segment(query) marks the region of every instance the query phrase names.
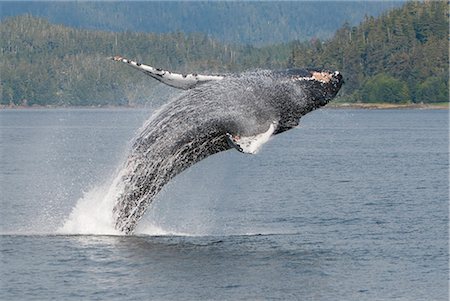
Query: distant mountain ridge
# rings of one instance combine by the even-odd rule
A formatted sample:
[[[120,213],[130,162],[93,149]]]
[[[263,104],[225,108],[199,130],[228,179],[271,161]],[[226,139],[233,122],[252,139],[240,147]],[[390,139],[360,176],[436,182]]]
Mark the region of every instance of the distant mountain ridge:
[[[54,24],[60,24],[76,28],[123,32],[146,32],[163,33],[182,32],[186,34],[193,33],[202,33],[223,42],[255,45],[259,46],[296,40],[308,40],[313,38],[326,39],[332,37],[335,31],[346,22],[352,25],[356,25],[362,21],[366,15],[375,17],[388,10],[402,5],[403,1],[386,0],[384,1],[270,1],[266,2],[252,1],[129,1],[116,2],[96,1],[51,1],[47,2],[37,1],[0,1],[0,21],[7,17],[27,14],[47,19]]]

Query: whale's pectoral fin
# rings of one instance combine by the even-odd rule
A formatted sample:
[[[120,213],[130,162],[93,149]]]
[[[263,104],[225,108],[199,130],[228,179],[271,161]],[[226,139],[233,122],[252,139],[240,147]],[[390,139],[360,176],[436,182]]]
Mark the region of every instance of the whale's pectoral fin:
[[[252,136],[245,136],[233,135],[229,133],[226,133],[226,138],[229,145],[234,148],[243,153],[254,154],[258,151],[263,144],[267,142],[275,131],[277,124],[276,122],[272,122],[269,127],[268,131]]]
[[[134,68],[139,70],[163,83],[176,88],[183,89],[189,89],[193,88],[198,85],[206,82],[220,80],[224,78],[224,76],[218,75],[211,75],[189,74],[179,74],[157,68],[147,65],[143,64],[124,58],[120,56],[115,56],[111,59],[115,61],[123,62]]]

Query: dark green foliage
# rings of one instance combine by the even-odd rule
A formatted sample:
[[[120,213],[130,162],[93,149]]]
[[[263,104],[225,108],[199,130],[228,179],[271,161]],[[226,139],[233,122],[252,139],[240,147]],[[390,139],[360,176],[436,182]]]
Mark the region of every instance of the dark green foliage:
[[[404,82],[386,74],[381,73],[368,79],[365,83],[362,88],[361,95],[365,102],[374,103],[388,102],[397,103],[405,103],[410,101],[410,95],[409,90],[405,82]]]
[[[437,102],[448,101],[449,97],[449,91],[448,80],[442,77],[430,77],[423,82],[418,85],[416,91],[416,102],[421,102],[425,103],[430,102]]]

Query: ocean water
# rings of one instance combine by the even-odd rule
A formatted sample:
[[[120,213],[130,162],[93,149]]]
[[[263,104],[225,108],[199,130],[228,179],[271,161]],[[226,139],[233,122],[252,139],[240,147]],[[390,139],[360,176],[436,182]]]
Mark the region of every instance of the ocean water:
[[[182,173],[165,187],[139,224],[136,235],[127,237],[115,234],[102,223],[105,213],[102,206],[110,185],[126,156],[132,139],[151,112],[144,110],[118,109],[0,110],[0,300],[416,300],[449,300],[448,230],[449,204],[449,161],[448,110],[345,110],[321,109],[302,118],[300,127],[274,137],[255,155],[242,154],[232,150],[212,156]]]

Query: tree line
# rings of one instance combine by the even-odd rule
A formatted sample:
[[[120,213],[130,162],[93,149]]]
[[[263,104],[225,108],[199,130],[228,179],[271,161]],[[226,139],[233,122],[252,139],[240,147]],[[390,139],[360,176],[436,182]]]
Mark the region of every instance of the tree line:
[[[377,18],[368,17],[358,26],[343,25],[331,39],[322,41],[317,39],[301,42],[297,41],[260,47],[219,42],[207,35],[199,33],[187,34],[179,32],[163,34],[131,32],[112,32],[78,29],[52,24],[44,19],[27,15],[5,19],[0,24],[0,68],[1,72],[0,91],[0,105],[132,105],[146,103],[150,94],[158,88],[156,83],[140,73],[108,60],[108,57],[119,54],[162,68],[180,72],[228,73],[260,68],[273,69],[313,66],[339,70],[344,74],[346,82],[339,98],[343,102],[439,102],[448,101],[448,23],[446,2],[430,1],[426,2],[410,2]]]
[[[368,17],[358,26],[352,27],[346,24],[338,30],[333,38],[324,42],[317,40],[306,43],[299,43],[294,47],[290,60],[290,66],[300,66],[314,64],[338,69],[346,76],[346,82],[340,97],[347,101],[370,102],[393,102],[397,103],[408,102],[448,102],[448,68],[449,64],[448,49],[449,22],[447,13],[448,5],[446,1],[428,1],[422,2],[412,1],[406,3],[400,8],[387,12],[378,18]]]

